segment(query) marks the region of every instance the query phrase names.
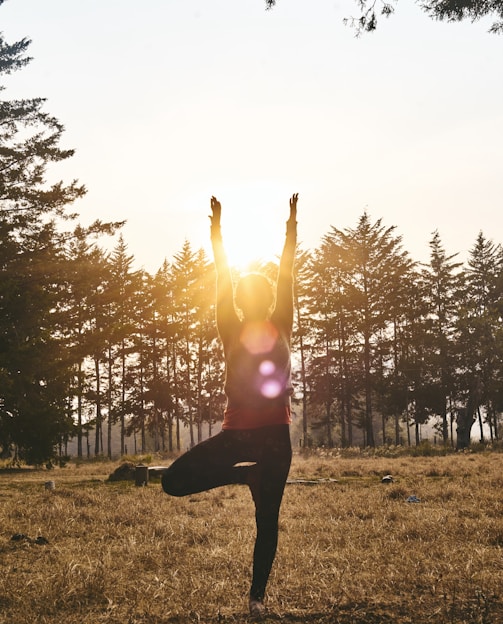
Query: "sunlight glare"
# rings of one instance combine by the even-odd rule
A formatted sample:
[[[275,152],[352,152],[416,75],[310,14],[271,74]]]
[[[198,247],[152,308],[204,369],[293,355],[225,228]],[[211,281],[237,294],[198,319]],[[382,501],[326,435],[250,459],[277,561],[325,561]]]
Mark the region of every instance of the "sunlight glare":
[[[248,210],[244,216],[237,213],[223,212],[222,219],[222,233],[229,264],[240,272],[250,271],[257,263],[277,262],[282,250],[284,232],[285,228],[276,214],[267,214],[265,210],[261,211],[256,210],[251,216]]]

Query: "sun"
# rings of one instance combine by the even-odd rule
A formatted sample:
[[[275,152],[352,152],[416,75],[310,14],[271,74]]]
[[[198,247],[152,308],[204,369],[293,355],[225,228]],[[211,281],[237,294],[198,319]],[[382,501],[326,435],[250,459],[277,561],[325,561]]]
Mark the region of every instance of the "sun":
[[[272,216],[262,215],[252,218],[248,217],[239,219],[238,215],[226,215],[222,217],[222,230],[223,240],[229,264],[241,273],[249,271],[258,265],[270,262],[277,262],[282,250],[281,226],[273,222]]]
[[[242,240],[226,237],[224,243],[229,264],[240,273],[245,273],[251,271],[256,266],[267,262],[262,251],[259,250],[256,244],[250,239],[246,240]]]

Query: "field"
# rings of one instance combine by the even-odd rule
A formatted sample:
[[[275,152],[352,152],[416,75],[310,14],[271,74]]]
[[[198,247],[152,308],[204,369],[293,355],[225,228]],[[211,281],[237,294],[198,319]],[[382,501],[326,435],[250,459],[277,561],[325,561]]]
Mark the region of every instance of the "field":
[[[354,457],[309,455],[294,457],[290,478],[298,482],[287,485],[281,514],[279,550],[268,587],[268,622],[364,624],[503,623],[503,455],[499,453],[458,454],[434,457],[364,457],[355,452]],[[147,487],[135,487],[134,482],[109,482],[107,478],[119,464],[94,462],[52,470],[0,470],[0,624],[169,624],[186,622],[225,623],[247,622],[247,599],[254,534],[253,504],[246,487],[232,486],[181,499],[170,498],[162,492],[159,482],[151,481]],[[44,481],[55,480],[55,491],[45,490]],[[380,483],[385,474],[393,474],[393,484]],[[418,496],[419,502],[406,502],[410,495]]]

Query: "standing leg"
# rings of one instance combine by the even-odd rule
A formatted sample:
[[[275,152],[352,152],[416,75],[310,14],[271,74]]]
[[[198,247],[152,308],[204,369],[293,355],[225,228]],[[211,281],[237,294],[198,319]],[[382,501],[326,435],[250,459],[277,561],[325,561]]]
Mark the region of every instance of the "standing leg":
[[[264,434],[260,441],[262,447],[259,460],[250,474],[249,486],[255,503],[257,532],[253,558],[253,575],[250,593],[250,610],[253,615],[260,615],[264,612],[263,601],[268,580],[277,549],[279,512],[285,485],[290,466],[292,453],[288,425],[280,425],[273,427],[267,427],[260,431]]]

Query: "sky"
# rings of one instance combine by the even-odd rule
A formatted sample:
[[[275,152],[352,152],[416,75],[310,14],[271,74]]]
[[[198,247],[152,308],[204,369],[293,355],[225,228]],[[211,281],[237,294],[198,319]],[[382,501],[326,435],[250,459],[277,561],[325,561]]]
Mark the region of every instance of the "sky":
[[[0,30],[8,42],[30,38],[30,66],[4,79],[3,98],[47,97],[44,109],[66,126],[61,147],[76,149],[75,157],[50,169],[48,181],[79,179],[89,191],[75,206],[81,222],[127,220],[122,233],[137,266],[153,272],[180,252],[185,242],[209,252],[210,196],[215,195],[222,203],[222,231],[232,261],[239,264],[256,256],[268,260],[279,255],[283,243],[290,196],[299,192],[298,235],[302,249],[315,249],[332,228],[354,228],[363,214],[395,230],[414,260],[428,262],[432,235],[437,230],[447,253],[465,260],[480,231],[494,243],[503,243],[503,36],[489,34],[490,20],[449,24],[432,20],[411,0],[398,0],[395,15],[380,20],[377,31],[357,37],[343,19],[358,14],[355,0],[278,0],[275,9],[265,11],[265,0],[88,0],[84,3],[65,0],[7,0],[0,8]]]

